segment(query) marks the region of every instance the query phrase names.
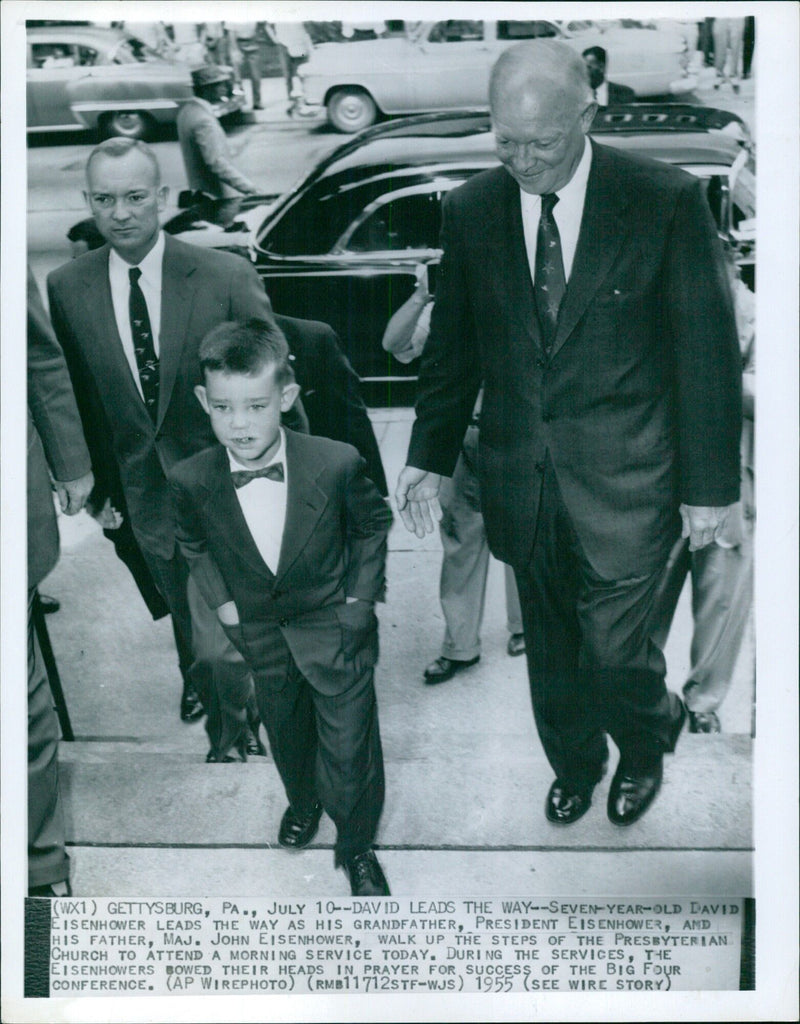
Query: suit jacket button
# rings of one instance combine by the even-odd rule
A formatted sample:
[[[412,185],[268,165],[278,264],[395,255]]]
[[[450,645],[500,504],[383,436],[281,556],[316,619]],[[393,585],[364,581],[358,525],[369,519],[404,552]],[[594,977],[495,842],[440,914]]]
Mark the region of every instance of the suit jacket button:
[[[536,471],[540,473],[544,473],[545,466],[544,461],[540,461],[536,462],[535,467]]]
[[[544,413],[542,416],[542,422],[545,423],[549,423],[552,419],[552,415],[549,413]]]
[[[283,596],[283,591],[277,590],[273,590],[272,595],[273,598],[278,599]]]
[[[286,618],[281,618],[279,621],[279,626],[283,628],[287,627],[289,623],[288,619]]]

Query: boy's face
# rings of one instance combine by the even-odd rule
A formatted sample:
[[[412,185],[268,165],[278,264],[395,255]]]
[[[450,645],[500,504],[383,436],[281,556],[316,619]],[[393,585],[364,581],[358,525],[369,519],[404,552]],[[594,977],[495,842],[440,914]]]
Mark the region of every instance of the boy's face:
[[[257,468],[267,464],[278,448],[281,415],[290,409],[300,388],[296,383],[279,386],[275,380],[275,366],[271,363],[252,375],[207,370],[205,374],[205,386],[200,385],[195,388],[195,394],[210,418],[212,428],[217,438],[244,467]]]

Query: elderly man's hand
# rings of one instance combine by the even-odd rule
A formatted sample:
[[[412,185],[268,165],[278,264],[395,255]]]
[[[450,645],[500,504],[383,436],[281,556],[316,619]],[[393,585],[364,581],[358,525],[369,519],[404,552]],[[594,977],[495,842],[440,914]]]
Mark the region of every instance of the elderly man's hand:
[[[94,477],[91,471],[76,480],[63,482],[55,480],[54,485],[59,501],[62,512],[67,515],[75,515],[83,508],[94,486]]]
[[[709,507],[693,506],[681,504],[679,509],[682,520],[682,536],[690,540],[689,547],[692,552],[717,541],[720,547],[732,548],[742,543],[743,533],[741,503],[737,502],[731,505],[722,507]]]
[[[434,531],[434,524],[441,520],[442,513],[438,498],[441,479],[440,475],[415,468],[407,465],[401,472],[395,491],[397,506],[404,524],[409,532],[415,533],[419,539]]]

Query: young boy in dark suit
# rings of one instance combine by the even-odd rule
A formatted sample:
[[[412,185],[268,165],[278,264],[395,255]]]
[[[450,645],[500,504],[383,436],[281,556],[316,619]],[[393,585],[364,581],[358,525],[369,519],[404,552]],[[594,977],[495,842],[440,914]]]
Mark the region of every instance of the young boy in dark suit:
[[[386,538],[392,517],[388,506],[366,474],[364,461],[351,446],[323,438],[299,434],[281,427],[281,414],[289,410],[297,395],[286,341],[278,326],[254,319],[243,323],[225,322],[210,332],[199,347],[204,383],[194,389],[220,443],[181,462],[169,474],[177,510],[177,536],[197,586],[252,669],[260,713],[290,803],[279,828],[278,844],[290,849],[302,849],[315,837],[323,807],[337,825],[336,863],[347,871],[353,895],[389,895],[388,885],[371,847],[384,800],[384,774],[373,679],[379,641],[373,602],[383,599]]]

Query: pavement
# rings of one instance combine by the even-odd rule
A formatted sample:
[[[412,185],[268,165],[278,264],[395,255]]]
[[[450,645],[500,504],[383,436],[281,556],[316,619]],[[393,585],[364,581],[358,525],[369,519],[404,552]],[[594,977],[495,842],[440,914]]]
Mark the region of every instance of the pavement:
[[[389,537],[388,600],[379,610],[382,652],[376,678],[388,792],[378,838],[380,856],[394,895],[731,895],[752,895],[752,738],[754,643],[749,627],[730,693],[720,712],[724,732],[717,736],[683,735],[674,754],[667,758],[663,789],[648,814],[630,828],[617,828],[607,821],[604,804],[617,753],[587,815],[568,829],[547,823],[542,808],[552,777],[533,725],[524,658],[508,657],[502,566],[491,563],[480,663],[443,685],[426,687],[421,670],[439,652],[444,626],[437,593],[441,550],[437,534],[418,541],[397,520]],[[61,599],[61,611],[47,619],[76,739],[59,745],[74,892],[96,896],[271,896],[348,895],[346,876],[333,868],[334,825],[325,817],[312,847],[297,855],[277,848],[275,840],[285,798],[271,757],[253,757],[245,764],[207,765],[204,725],[179,721],[180,680],[168,620],[153,623],[129,575],[93,521],[85,513],[61,519],[62,558],[41,589]],[[371,411],[387,474],[392,485],[403,463],[413,413],[407,409]],[[684,592],[667,646],[668,684],[678,690],[688,665],[691,612]]]

